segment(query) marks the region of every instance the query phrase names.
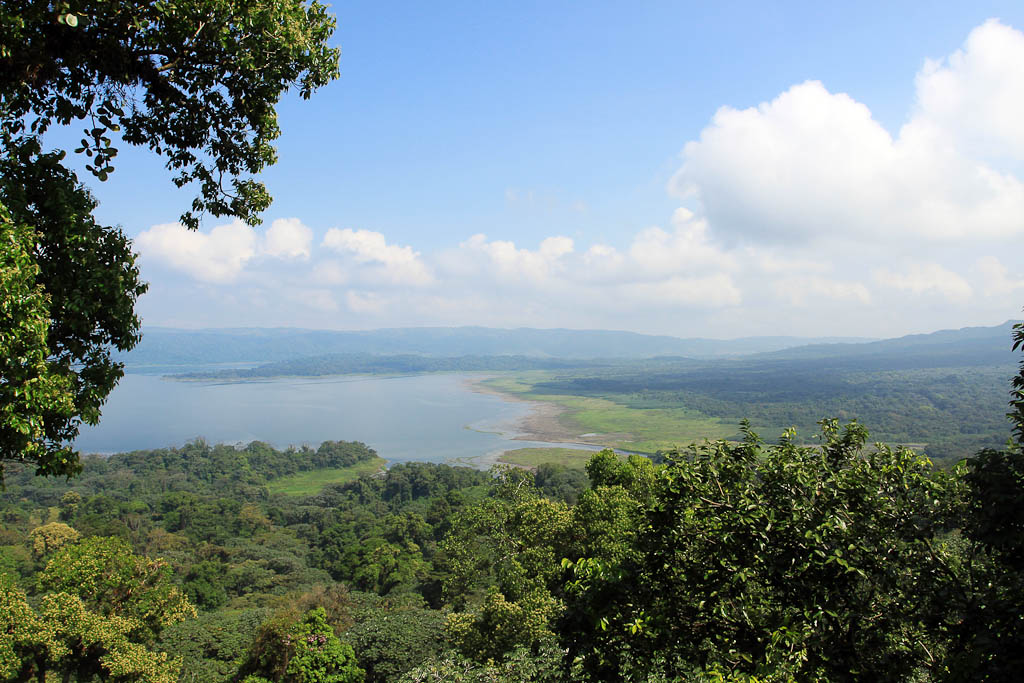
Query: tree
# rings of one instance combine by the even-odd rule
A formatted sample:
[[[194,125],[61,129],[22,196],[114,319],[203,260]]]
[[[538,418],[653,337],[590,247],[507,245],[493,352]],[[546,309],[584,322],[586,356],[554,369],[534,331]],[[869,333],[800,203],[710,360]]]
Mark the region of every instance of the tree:
[[[355,656],[351,646],[340,641],[327,621],[327,616],[323,607],[317,607],[296,620],[287,613],[265,624],[260,630],[239,673],[245,676],[242,683],[263,683],[270,681],[285,683],[360,683],[365,673],[356,665]]]
[[[109,350],[129,350],[139,341],[139,321],[133,312],[136,299],[145,291],[128,240],[120,230],[98,224],[92,217],[97,202],[64,163],[67,151],[44,152],[40,137],[51,127],[85,122],[79,152],[89,156],[88,171],[102,182],[114,171],[115,139],[146,148],[165,159],[176,186],[197,186],[197,195],[180,220],[194,230],[203,214],[238,217],[254,225],[271,200],[265,188],[252,177],[277,159],[272,143],[279,134],[275,108],[280,96],[293,85],[304,98],[338,76],[338,50],[327,45],[335,24],[322,4],[297,0],[235,0],[143,2],[120,0],[63,0],[45,3],[13,0],[0,6],[0,275],[3,279],[0,379],[0,460],[32,462],[40,475],[74,475],[79,461],[70,445],[82,423],[98,422],[101,405],[123,372]]]
[[[49,320],[49,297],[35,281],[40,271],[32,256],[34,237],[28,227],[14,225],[6,209],[0,203],[0,292],[4,293],[0,301],[0,383],[0,462],[3,457],[53,463],[56,469],[63,469],[70,456],[69,449],[63,448],[47,435],[47,424],[69,421],[74,415],[73,387],[68,376],[47,361],[48,351],[46,343]],[[0,464],[0,486],[3,482],[3,470]]]
[[[1016,441],[1011,446],[1012,450],[1021,451],[1024,447],[1024,360],[1020,360],[1020,372],[1012,380],[1011,399],[1010,403],[1011,411],[1008,416],[1013,424],[1013,431]],[[1024,321],[1013,325],[1013,342],[1012,347],[1013,351],[1024,350]]]
[[[962,484],[953,522],[960,528],[963,560],[960,571],[950,572],[943,598],[951,613],[943,625],[950,641],[947,665],[955,678],[966,680],[1011,680],[1024,666],[1024,361],[1020,361],[1020,372],[1013,378],[1009,414],[1013,436],[1004,451],[985,449],[957,467]],[[1024,350],[1024,322],[1013,327],[1013,350]]]
[[[75,529],[66,524],[59,522],[52,522],[33,529],[29,535],[30,544],[33,556],[37,558],[43,558],[64,546],[78,540],[79,534]]]
[[[927,459],[908,449],[877,444],[865,449],[866,429],[854,422],[841,429],[836,421],[824,421],[821,447],[798,446],[791,431],[776,445],[767,445],[745,426],[745,440],[738,444],[720,441],[669,454],[643,509],[633,552],[613,557],[595,555],[564,563],[572,573],[566,587],[567,615],[559,630],[569,657],[597,680],[644,680],[663,675],[669,680],[756,676],[761,680],[908,680],[939,668],[936,632],[927,628],[936,608],[936,578],[956,564],[953,551],[942,543],[946,530],[942,523],[950,484],[946,474],[933,472]]]
[[[64,680],[93,681],[95,676],[112,683],[127,683],[140,680],[168,683],[178,680],[179,662],[152,648],[163,627],[195,616],[195,610],[171,583],[170,570],[163,562],[136,556],[121,539],[95,537],[76,543],[65,543],[52,556],[37,582],[41,595],[35,610],[7,575],[0,574],[0,676],[12,681],[46,680],[47,672],[61,674]]]
[[[444,613],[434,610],[406,607],[398,609],[386,609],[379,606],[369,611],[366,618],[345,633],[346,640],[350,642],[356,654],[359,666],[365,670],[367,683],[385,683],[397,680],[401,675],[440,654],[444,645]]]
[[[173,582],[171,568],[166,562],[135,555],[128,544],[120,538],[90,537],[77,543],[65,545],[54,554],[37,578],[38,587],[44,592],[68,594],[80,599],[87,608],[104,616],[115,616],[130,619],[134,625],[131,634],[144,644],[153,644],[165,626],[196,616],[195,609]]]
[[[570,512],[565,504],[540,497],[530,473],[516,468],[500,469],[491,496],[457,514],[442,545],[446,558],[445,597],[457,607],[464,607],[472,594],[483,589],[486,595],[478,606],[451,614],[446,627],[450,638],[463,655],[481,662],[501,659],[521,647],[537,649],[552,636],[550,625],[561,612],[561,600],[551,591],[559,589],[563,571],[558,561],[567,554],[572,533]]]

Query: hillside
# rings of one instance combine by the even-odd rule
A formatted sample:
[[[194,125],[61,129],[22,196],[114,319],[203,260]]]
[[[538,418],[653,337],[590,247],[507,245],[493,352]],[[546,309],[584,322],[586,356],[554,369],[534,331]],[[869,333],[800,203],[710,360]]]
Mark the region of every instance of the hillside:
[[[840,343],[812,344],[756,354],[751,358],[761,362],[784,361],[827,361],[829,365],[891,366],[906,369],[913,367],[939,367],[951,365],[985,365],[1013,363],[1014,357],[1008,344],[1015,321],[1011,320],[995,327],[970,327],[953,330],[943,330],[927,334],[917,334],[866,343]]]
[[[217,329],[195,330],[151,327],[144,330],[142,340],[134,350],[117,357],[130,368],[147,365],[193,366],[222,363],[264,363],[331,354],[416,355],[449,357],[514,355],[536,357],[586,359],[591,358],[646,358],[658,356],[681,356],[697,358],[725,357],[778,350],[813,343],[868,341],[849,338],[758,337],[724,340],[647,335],[624,331],[469,327],[447,328],[402,328],[361,331],[308,330],[287,328]]]
[[[617,432],[614,445],[629,450],[651,451],[719,435],[722,427],[732,428],[747,417],[761,433],[776,433],[794,425],[804,436],[815,433],[817,421],[825,417],[856,418],[871,428],[872,438],[893,443],[914,444],[936,459],[947,462],[966,456],[983,447],[1000,447],[1009,435],[1009,424],[1004,416],[1010,378],[1015,372],[1015,357],[1010,348],[1012,322],[995,327],[945,331],[865,344],[812,345],[769,354],[686,363],[649,361],[643,364],[566,371],[521,383],[513,392],[521,397],[558,403],[568,410],[563,421],[576,427],[578,433]]]

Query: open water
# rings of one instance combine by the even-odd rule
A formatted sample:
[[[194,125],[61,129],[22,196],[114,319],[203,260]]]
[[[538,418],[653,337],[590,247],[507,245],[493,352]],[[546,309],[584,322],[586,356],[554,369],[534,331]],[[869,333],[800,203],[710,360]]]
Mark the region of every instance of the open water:
[[[535,446],[570,446],[566,444],[513,440],[516,421],[529,411],[530,405],[472,391],[465,384],[474,374],[438,374],[396,377],[339,376],[309,379],[284,378],[255,382],[220,383],[169,380],[155,375],[126,374],[107,400],[99,426],[84,426],[74,445],[83,453],[112,453],[181,445],[199,436],[212,443],[244,444],[258,439],[281,449],[290,445],[316,445],[325,440],[363,441],[389,461],[459,462],[486,468],[503,450]]]

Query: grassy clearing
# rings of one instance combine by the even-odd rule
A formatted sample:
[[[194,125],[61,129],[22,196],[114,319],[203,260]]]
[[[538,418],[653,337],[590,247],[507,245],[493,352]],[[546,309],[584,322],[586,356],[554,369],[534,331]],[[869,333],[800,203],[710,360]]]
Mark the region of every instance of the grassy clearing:
[[[557,401],[569,409],[565,421],[578,427],[581,433],[609,434],[609,445],[625,450],[649,452],[685,445],[708,438],[712,439],[725,437],[735,432],[735,426],[682,407],[647,409],[632,408],[608,399],[564,396]]]
[[[491,378],[484,383],[489,387],[527,400],[558,404],[567,410],[558,420],[573,434],[597,434],[593,438],[608,446],[625,450],[648,453],[684,446],[707,439],[726,438],[736,433],[736,425],[683,407],[639,408],[627,406],[610,398],[602,398],[532,393],[533,384],[546,378],[538,373]]]
[[[346,483],[356,480],[361,476],[374,474],[378,472],[385,466],[387,461],[381,457],[361,462],[346,468],[311,470],[275,480],[268,483],[267,488],[271,494],[280,494],[296,496],[303,496],[314,495],[328,485]]]
[[[544,463],[554,463],[563,465],[571,469],[583,469],[595,451],[567,448],[554,448],[523,448],[507,451],[500,457],[498,461],[529,468],[534,468]]]
[[[530,392],[535,384],[544,380],[550,379],[550,374],[538,371],[532,372],[518,373],[514,375],[505,375],[494,377],[484,380],[481,384],[494,390],[511,394],[525,394]],[[532,400],[536,400],[533,396],[523,397]]]

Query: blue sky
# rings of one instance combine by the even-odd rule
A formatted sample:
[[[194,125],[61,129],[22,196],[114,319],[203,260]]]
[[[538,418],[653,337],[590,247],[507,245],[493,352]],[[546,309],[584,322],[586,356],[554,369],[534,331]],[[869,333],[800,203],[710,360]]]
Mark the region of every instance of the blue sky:
[[[1024,10],[1019,3],[678,3],[410,3],[336,3],[342,77],[306,102],[290,96],[281,103],[280,162],[263,177],[276,200],[257,230],[209,218],[197,235],[172,225],[192,196],[173,189],[157,159],[124,150],[111,181],[92,184],[104,222],[121,225],[135,241],[151,291],[138,305],[146,323],[183,326],[293,326],[346,329],[417,325],[481,325],[626,329],[689,336],[779,334],[884,336],[1001,321],[1018,315],[1024,300],[1024,259],[1017,254],[1024,232],[1024,70]]]

